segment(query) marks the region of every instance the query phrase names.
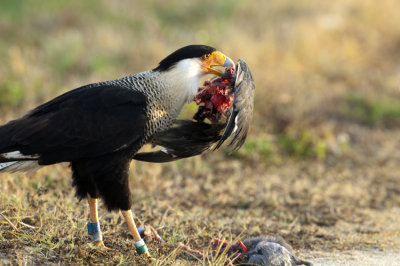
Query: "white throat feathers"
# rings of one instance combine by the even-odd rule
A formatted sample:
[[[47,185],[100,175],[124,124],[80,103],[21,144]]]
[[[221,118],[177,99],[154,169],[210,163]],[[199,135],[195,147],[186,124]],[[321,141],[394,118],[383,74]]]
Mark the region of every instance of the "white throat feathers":
[[[188,59],[185,59],[178,62],[170,69],[162,73],[165,75],[165,80],[168,84],[172,85],[177,92],[176,98],[182,95],[183,99],[189,103],[190,103],[198,93],[198,89],[201,79],[205,76],[201,69],[201,63],[200,59],[196,58],[192,58]]]

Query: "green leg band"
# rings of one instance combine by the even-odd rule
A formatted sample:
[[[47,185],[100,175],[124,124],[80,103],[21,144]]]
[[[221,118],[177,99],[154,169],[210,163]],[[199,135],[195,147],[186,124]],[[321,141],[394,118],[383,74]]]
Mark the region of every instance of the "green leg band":
[[[143,245],[139,247],[136,247],[136,252],[140,255],[148,251],[148,250],[146,245]]]

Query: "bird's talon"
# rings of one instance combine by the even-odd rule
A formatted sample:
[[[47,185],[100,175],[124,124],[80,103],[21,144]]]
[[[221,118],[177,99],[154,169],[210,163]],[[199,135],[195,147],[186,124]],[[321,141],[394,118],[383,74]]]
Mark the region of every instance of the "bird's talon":
[[[110,248],[106,247],[103,241],[99,240],[101,241],[95,241],[91,244],[93,244],[93,246],[101,248],[106,250],[110,250]]]
[[[146,253],[143,253],[145,256],[153,262],[156,260],[156,259],[152,257],[148,251],[144,252]]]

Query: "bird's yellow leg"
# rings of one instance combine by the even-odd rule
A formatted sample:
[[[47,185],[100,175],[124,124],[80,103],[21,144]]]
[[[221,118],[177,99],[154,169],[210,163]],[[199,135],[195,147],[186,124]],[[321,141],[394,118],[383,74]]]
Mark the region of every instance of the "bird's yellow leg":
[[[90,223],[88,223],[87,228],[88,226],[88,231],[91,240],[95,246],[106,248],[102,240],[103,240],[99,222],[97,209],[98,207],[98,199],[96,198],[92,198],[88,193],[88,200],[90,212]]]
[[[138,254],[145,254],[146,256],[151,258],[151,256],[147,249],[147,247],[144,242],[139,233],[135,223],[133,217],[131,210],[124,211],[120,210],[125,219],[127,223],[129,230],[132,235],[135,242],[136,250]]]

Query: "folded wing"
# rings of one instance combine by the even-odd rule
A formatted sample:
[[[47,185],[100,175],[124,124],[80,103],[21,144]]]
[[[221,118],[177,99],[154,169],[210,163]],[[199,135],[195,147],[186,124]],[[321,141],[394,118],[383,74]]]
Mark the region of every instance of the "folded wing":
[[[66,161],[71,161],[81,158],[91,158],[120,150],[133,145],[143,137],[145,126],[148,120],[145,114],[146,97],[141,93],[117,85],[88,85],[66,93],[43,105],[29,112],[21,118],[10,122],[0,127],[0,154],[20,154],[19,159],[24,155],[30,157],[35,156],[40,164],[49,164]],[[10,156],[9,160],[14,160]]]

